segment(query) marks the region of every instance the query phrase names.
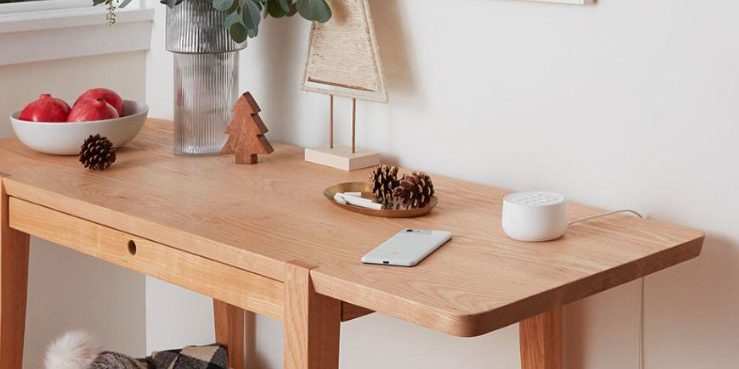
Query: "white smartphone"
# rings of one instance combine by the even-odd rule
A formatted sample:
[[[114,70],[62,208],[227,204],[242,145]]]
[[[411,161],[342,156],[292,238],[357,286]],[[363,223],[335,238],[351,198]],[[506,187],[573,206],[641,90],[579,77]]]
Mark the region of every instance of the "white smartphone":
[[[452,238],[451,232],[441,231],[435,231],[412,229],[404,229],[392,237],[379,246],[362,257],[361,262],[368,264],[373,264],[403,266],[413,267]]]

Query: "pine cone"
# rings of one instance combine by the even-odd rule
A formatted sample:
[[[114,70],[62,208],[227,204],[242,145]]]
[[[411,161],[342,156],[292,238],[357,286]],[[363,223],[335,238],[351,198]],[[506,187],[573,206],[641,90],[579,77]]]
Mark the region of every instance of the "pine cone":
[[[393,191],[393,196],[398,207],[404,209],[422,208],[428,205],[434,193],[434,187],[430,176],[422,172],[414,172],[414,173],[404,175],[400,182],[399,186]]]
[[[375,200],[381,203],[386,204],[392,203],[393,199],[393,190],[399,185],[398,174],[398,168],[394,166],[389,166],[384,164],[374,168],[369,177],[369,189]]]
[[[98,134],[94,136],[91,135],[85,140],[80,149],[79,160],[85,167],[91,170],[104,170],[109,168],[116,160],[116,154],[112,142]]]

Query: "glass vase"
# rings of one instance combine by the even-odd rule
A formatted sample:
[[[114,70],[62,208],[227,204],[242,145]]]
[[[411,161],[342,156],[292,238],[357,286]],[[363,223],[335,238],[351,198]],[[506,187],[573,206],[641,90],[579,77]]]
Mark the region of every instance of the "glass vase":
[[[199,0],[186,0],[173,8],[167,8],[166,25],[166,49],[174,54],[174,150],[176,154],[187,155],[218,155],[227,138],[224,132],[232,117],[232,108],[238,98],[238,79],[239,60],[238,51],[246,47],[246,43],[239,44],[234,42],[223,25],[226,16],[225,12],[214,10],[210,2]]]

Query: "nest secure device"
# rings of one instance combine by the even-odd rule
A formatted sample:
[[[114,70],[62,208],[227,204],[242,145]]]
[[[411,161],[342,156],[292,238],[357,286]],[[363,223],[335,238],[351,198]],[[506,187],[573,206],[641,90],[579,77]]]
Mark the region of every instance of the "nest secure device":
[[[502,227],[507,236],[515,240],[531,242],[538,242],[554,240],[564,235],[568,226],[567,203],[565,197],[557,193],[544,191],[532,191],[507,194],[504,199],[502,214]]]

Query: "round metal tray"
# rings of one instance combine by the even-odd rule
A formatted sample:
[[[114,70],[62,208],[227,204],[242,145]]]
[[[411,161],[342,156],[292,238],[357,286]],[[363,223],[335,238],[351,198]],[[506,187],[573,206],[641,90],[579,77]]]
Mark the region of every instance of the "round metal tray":
[[[409,218],[422,216],[428,214],[438,204],[438,200],[434,195],[431,199],[430,203],[425,207],[405,210],[394,209],[380,210],[369,209],[351,205],[344,205],[340,204],[334,200],[335,193],[354,192],[361,192],[364,198],[372,199],[372,194],[366,191],[367,186],[365,182],[348,182],[339,184],[329,187],[324,190],[324,194],[329,201],[338,206],[349,211],[371,216],[391,218]]]

